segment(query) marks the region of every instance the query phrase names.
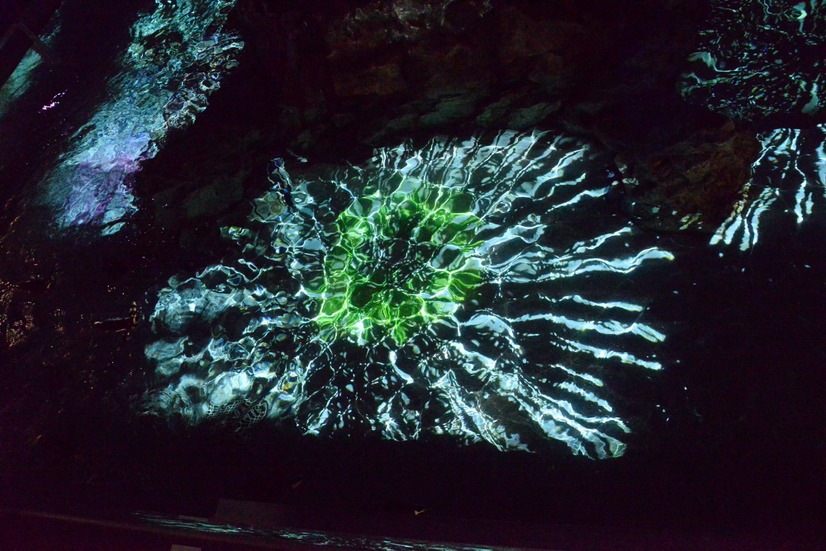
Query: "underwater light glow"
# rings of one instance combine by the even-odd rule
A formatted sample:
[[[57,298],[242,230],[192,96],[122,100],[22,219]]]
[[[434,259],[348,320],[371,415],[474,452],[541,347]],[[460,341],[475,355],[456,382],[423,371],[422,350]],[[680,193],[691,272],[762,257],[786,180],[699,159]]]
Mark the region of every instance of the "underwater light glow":
[[[103,235],[113,234],[122,228],[125,219],[136,210],[132,193],[134,177],[142,162],[156,155],[168,131],[190,125],[199,113],[206,109],[209,95],[219,87],[223,74],[236,65],[235,57],[244,44],[234,35],[220,31],[235,0],[156,0],[156,10],[140,17],[131,29],[132,42],[120,58],[118,73],[108,83],[107,98],[70,140],[69,149],[61,158],[57,167],[44,179],[44,202],[56,212],[56,227],[61,230],[76,226],[99,226]]]
[[[146,347],[146,356],[156,364],[157,386],[147,394],[146,411],[186,423],[227,422],[241,428],[266,418],[292,422],[305,434],[377,434],[393,440],[415,439],[428,434],[449,434],[466,441],[486,441],[501,449],[525,449],[546,438],[563,442],[575,453],[596,457],[621,456],[625,446],[620,438],[631,429],[614,410],[611,380],[624,371],[648,372],[662,368],[652,351],[666,335],[642,321],[647,293],[630,278],[674,258],[616,214],[605,199],[617,188],[600,153],[571,138],[508,132],[489,141],[435,139],[419,150],[406,145],[379,150],[365,167],[308,170],[292,176],[292,208],[284,209],[284,193],[277,186],[255,202],[248,226],[225,228],[225,234],[239,245],[240,256],[186,278],[175,278],[161,291],[151,321],[158,340]]]

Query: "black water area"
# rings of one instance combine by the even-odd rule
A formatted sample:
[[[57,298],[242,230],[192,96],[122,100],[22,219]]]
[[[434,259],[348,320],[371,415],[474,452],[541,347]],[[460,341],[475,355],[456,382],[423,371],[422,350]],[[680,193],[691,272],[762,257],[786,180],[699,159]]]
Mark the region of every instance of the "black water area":
[[[134,188],[137,211],[117,234],[105,236],[95,226],[56,230],[53,211],[39,202],[43,179],[69,147],[69,139],[106,97],[106,80],[118,69],[113,59],[129,40],[128,29],[143,6],[97,5],[97,26],[108,30],[91,36],[84,11],[67,1],[54,47],[69,63],[36,69],[33,86],[0,120],[0,331],[0,498],[1,506],[86,512],[152,510],[172,514],[210,515],[220,498],[281,503],[296,524],[334,526],[339,514],[408,514],[415,510],[446,520],[465,518],[642,529],[674,529],[721,533],[817,534],[826,515],[826,424],[823,392],[826,387],[826,213],[814,214],[801,224],[781,215],[761,225],[761,241],[749,250],[709,245],[708,234],[647,234],[675,257],[666,270],[632,273],[626,287],[644,285],[651,290],[643,318],[667,336],[656,351],[663,370],[614,379],[619,411],[632,428],[623,457],[597,460],[572,454],[567,446],[550,440],[533,452],[501,451],[486,443],[464,444],[449,435],[431,435],[412,442],[389,442],[374,435],[317,437],[303,434],[289,420],[263,421],[240,433],[219,418],[192,426],[143,413],[143,403],[157,376],[144,348],[156,338],[149,321],[161,290],[173,275],[191,274],[235,254],[235,245],[220,238],[220,226],[243,219],[244,201],[236,211],[194,220],[163,218],[137,171]],[[194,126],[170,133],[168,146],[143,168],[188,162],[186,146],[251,115],[231,104],[247,84],[231,73]],[[257,196],[266,186],[264,167],[248,192]],[[42,111],[62,91],[59,107]],[[347,159],[348,144],[342,144],[342,163],[364,159]],[[794,196],[779,198],[793,208]],[[625,216],[617,203],[614,216]]]

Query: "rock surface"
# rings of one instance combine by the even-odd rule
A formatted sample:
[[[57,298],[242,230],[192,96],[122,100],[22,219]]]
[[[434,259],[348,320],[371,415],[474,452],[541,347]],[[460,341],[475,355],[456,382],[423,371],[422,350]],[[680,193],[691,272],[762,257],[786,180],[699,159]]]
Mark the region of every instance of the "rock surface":
[[[263,0],[240,0],[231,19],[247,43],[238,69],[185,140],[173,141],[141,177],[146,194],[159,195],[182,216],[160,216],[167,221],[231,214],[232,205],[243,206],[267,186],[264,172],[267,159],[289,153],[315,161],[360,162],[375,147],[441,134],[466,135],[483,130],[560,128],[596,141],[617,154],[628,191],[628,210],[646,225],[663,231],[684,228],[713,229],[722,219],[739,187],[744,183],[758,147],[752,131],[683,101],[676,87],[708,8],[703,0],[601,2],[596,0],[538,3],[525,0],[503,3],[486,0],[341,0],[286,3]],[[234,187],[223,209],[194,207],[193,198],[204,195],[195,188],[180,189],[170,204],[168,189],[185,181],[206,188],[230,181]],[[239,190],[237,174],[251,174]]]
[[[624,165],[619,157],[626,191],[626,205],[630,215],[645,227],[662,231],[677,231],[691,228],[712,232],[724,220],[750,174],[752,161],[759,153],[760,147],[753,133],[736,128],[733,122],[727,121],[719,127],[699,129],[677,142],[655,151],[649,155],[636,158],[633,166]]]

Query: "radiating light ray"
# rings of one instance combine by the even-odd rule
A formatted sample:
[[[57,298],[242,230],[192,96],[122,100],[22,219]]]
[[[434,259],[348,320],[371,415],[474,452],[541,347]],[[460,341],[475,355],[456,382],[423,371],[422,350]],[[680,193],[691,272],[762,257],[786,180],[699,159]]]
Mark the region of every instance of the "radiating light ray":
[[[756,120],[775,114],[817,114],[824,108],[822,99],[824,59],[822,53],[826,40],[826,10],[819,1],[784,0],[769,2],[729,0],[712,0],[708,24],[700,33],[696,51],[689,58],[692,70],[683,75],[682,90],[683,96],[734,119]]]
[[[238,243],[242,258],[210,267],[187,279],[174,279],[160,292],[152,323],[159,340],[146,347],[146,356],[156,363],[159,389],[148,396],[148,411],[196,424],[221,412],[245,426],[263,417],[293,421],[307,435],[375,433],[397,441],[444,433],[469,441],[484,440],[501,449],[526,449],[542,439],[560,440],[574,453],[598,457],[620,456],[625,448],[620,438],[631,430],[611,405],[611,371],[662,369],[652,350],[666,335],[643,320],[645,295],[609,292],[644,267],[661,265],[674,257],[610,212],[603,197],[612,191],[599,154],[586,145],[564,137],[506,132],[489,141],[436,139],[419,150],[406,144],[378,151],[367,165],[290,176],[295,209],[282,210],[280,183],[255,203],[248,228],[229,228],[223,233]]]
[[[763,147],[762,152],[752,167],[752,177],[743,190],[729,217],[717,230],[711,240],[712,245],[737,245],[741,251],[746,251],[759,242],[761,223],[770,215],[793,215],[797,225],[804,224],[816,211],[826,209],[826,125],[806,129],[788,128],[777,129],[760,136]]]

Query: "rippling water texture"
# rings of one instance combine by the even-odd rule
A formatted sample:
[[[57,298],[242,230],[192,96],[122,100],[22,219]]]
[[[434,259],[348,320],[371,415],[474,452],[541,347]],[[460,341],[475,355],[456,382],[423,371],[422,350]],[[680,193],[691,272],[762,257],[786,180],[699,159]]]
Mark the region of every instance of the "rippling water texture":
[[[294,529],[266,529],[236,526],[186,518],[168,518],[153,514],[138,514],[137,517],[148,524],[174,529],[212,534],[237,535],[264,539],[269,543],[277,541],[287,543],[299,542],[305,546],[339,549],[360,549],[369,551],[495,551],[493,547],[475,545],[453,544],[407,540],[396,538],[369,536],[358,536],[326,533],[321,531],[313,531]]]
[[[826,4],[820,0],[712,0],[712,14],[706,29],[702,31],[697,48],[690,58],[693,63],[692,71],[683,76],[682,94],[689,99],[734,119],[756,120],[775,114],[801,113],[814,114],[822,111],[824,57],[823,50],[826,45]]]
[[[826,44],[826,4],[817,0],[801,2],[758,0],[739,2],[717,0],[712,3],[712,15],[691,58],[694,70],[683,76],[682,91],[685,97],[734,119],[762,121],[772,116],[816,115],[822,111],[823,75],[823,49]],[[803,224],[826,200],[826,147],[823,124],[804,128],[777,128],[758,135],[764,149],[753,166],[752,177],[743,190],[729,217],[713,236],[711,244],[732,245],[744,251],[758,244],[763,226],[773,218],[780,221],[792,214],[797,225]]]
[[[407,145],[381,150],[364,166],[293,174],[291,208],[285,208],[283,189],[290,177],[280,169],[273,173],[274,188],[254,203],[248,226],[223,229],[238,244],[239,257],[208,267],[192,277],[175,278],[160,292],[151,323],[159,340],[146,347],[146,355],[156,363],[158,383],[146,402],[151,412],[193,424],[216,417],[246,426],[265,417],[292,421],[306,434],[378,433],[391,440],[415,439],[428,433],[453,435],[465,441],[486,440],[500,449],[525,448],[542,439],[562,440],[574,453],[596,457],[621,456],[629,426],[612,407],[610,381],[622,372],[638,378],[662,368],[654,353],[665,335],[642,321],[647,295],[629,281],[673,258],[611,211],[608,199],[617,191],[604,159],[587,145],[565,137],[504,133],[491,140],[433,140],[420,150]]]
[[[57,166],[44,180],[44,202],[54,210],[58,230],[84,225],[99,226],[103,235],[114,233],[122,227],[124,219],[136,210],[132,193],[134,177],[142,162],[155,156],[168,131],[188,125],[206,108],[208,95],[218,88],[222,77],[235,63],[235,56],[244,44],[235,36],[221,31],[228,11],[235,2],[231,0],[181,0],[170,2],[158,0],[155,11],[140,16],[131,29],[132,42],[120,57],[118,73],[108,83],[107,99],[92,113],[88,122],[73,135]]]
[[[744,251],[757,244],[760,238],[762,225],[771,218],[786,217],[792,214],[797,225],[803,224],[817,211],[822,215],[826,206],[826,138],[824,124],[811,129],[780,128],[760,135],[763,149],[752,169],[752,177],[743,190],[740,199],[726,222],[717,230],[712,239],[712,244],[736,245]]]

